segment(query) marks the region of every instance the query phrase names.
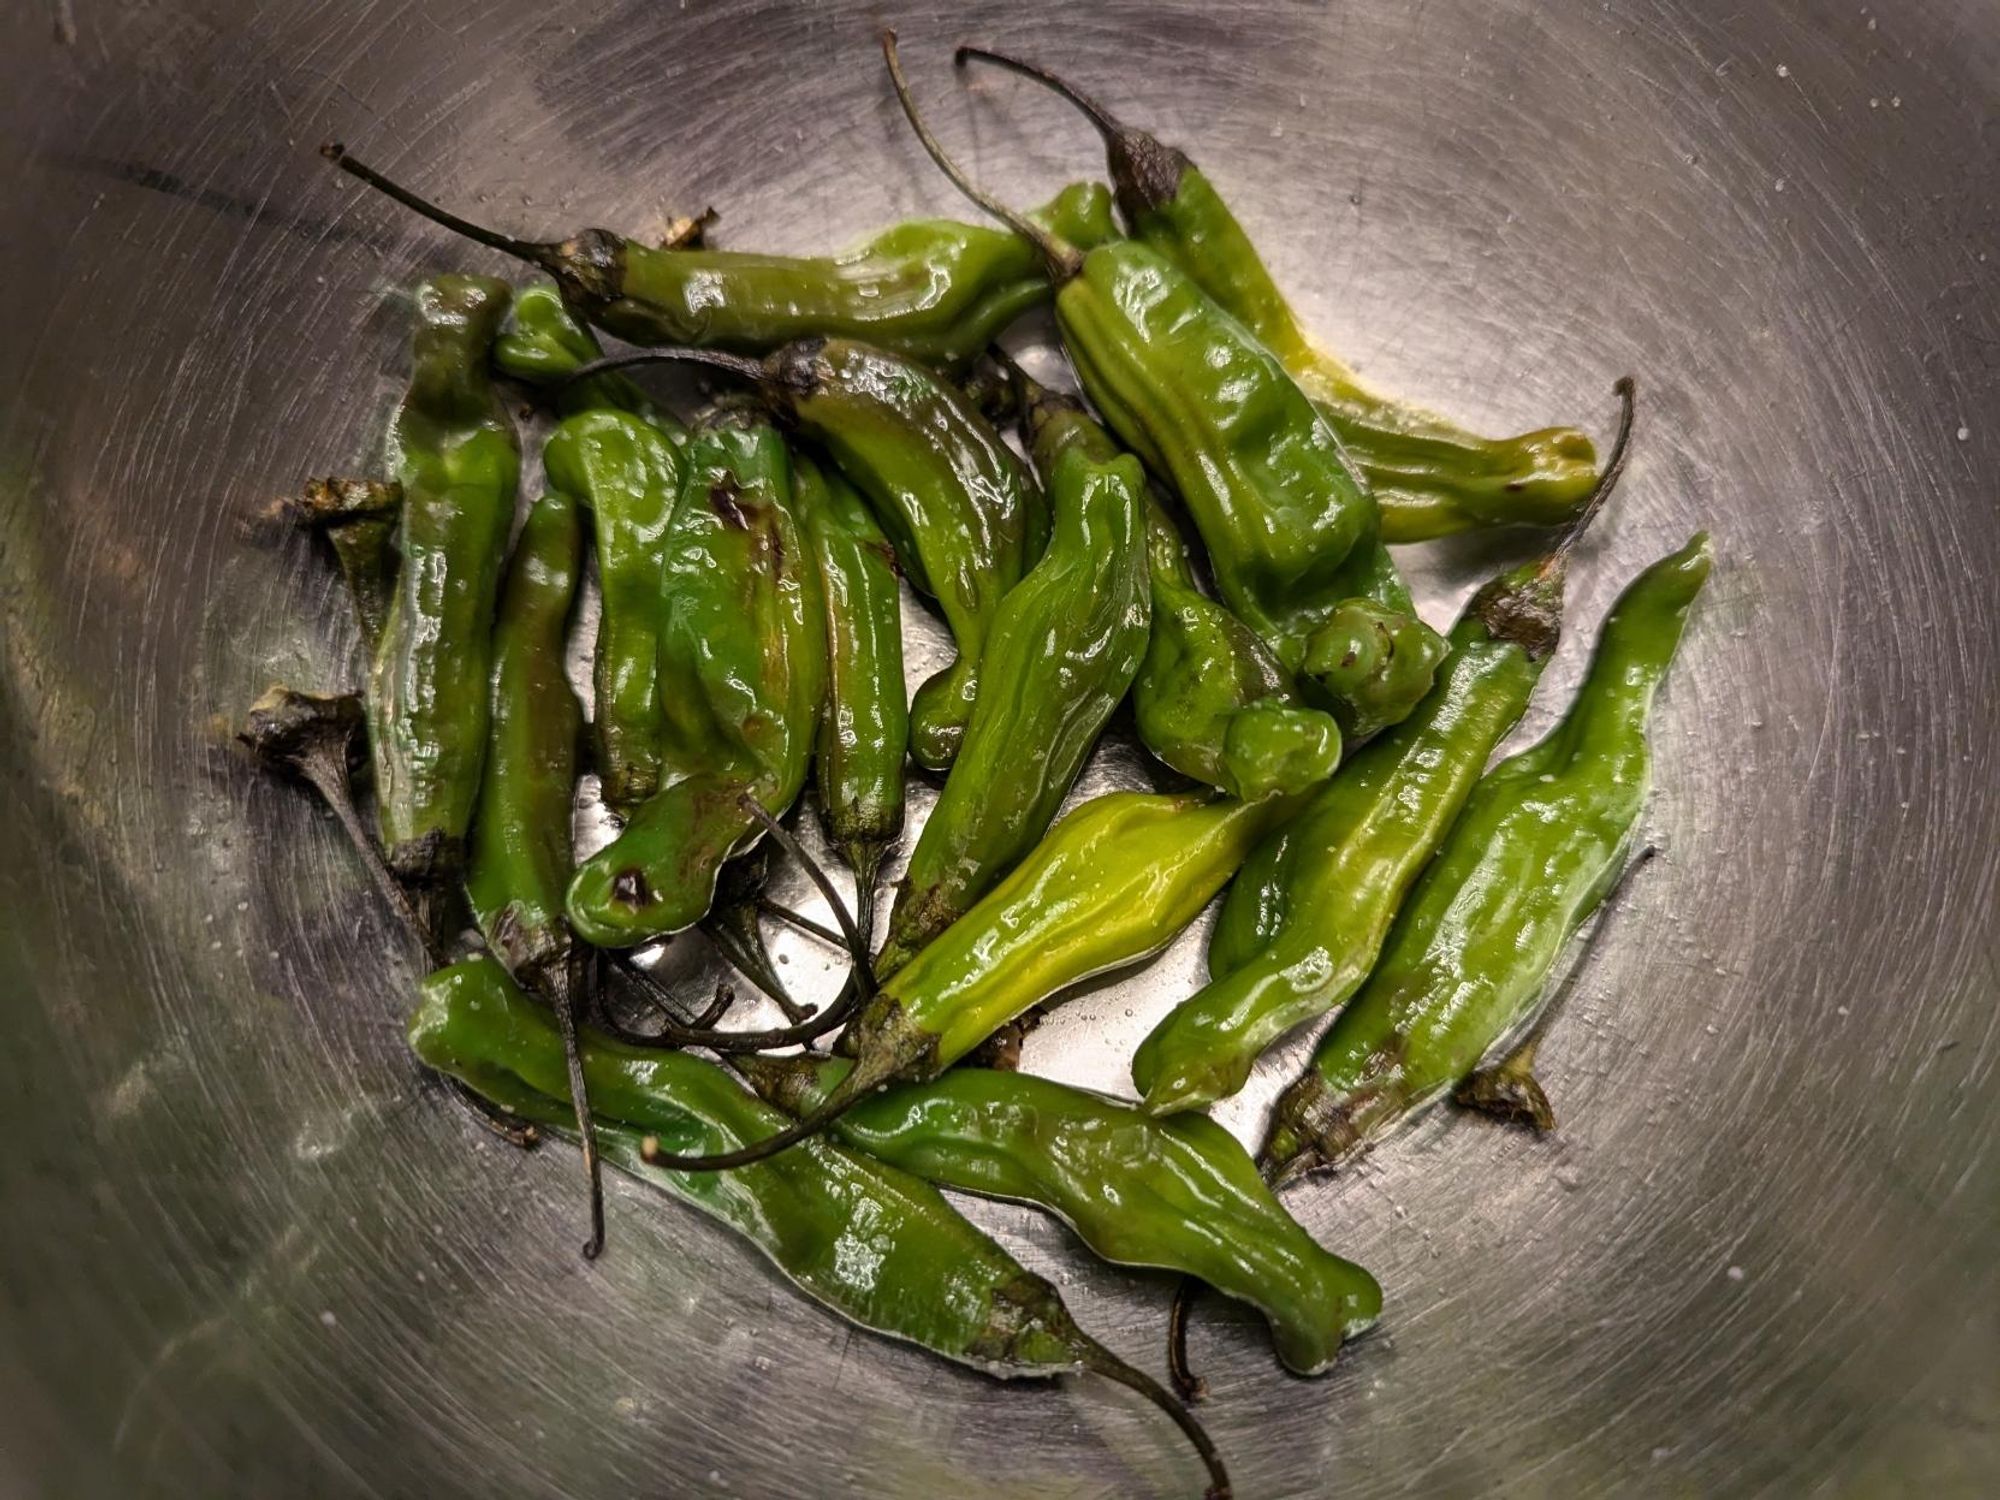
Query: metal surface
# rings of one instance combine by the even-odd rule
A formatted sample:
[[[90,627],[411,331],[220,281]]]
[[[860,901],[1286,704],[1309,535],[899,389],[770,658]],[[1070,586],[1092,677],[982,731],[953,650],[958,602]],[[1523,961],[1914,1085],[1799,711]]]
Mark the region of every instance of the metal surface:
[[[1377,379],[1495,428],[1607,418],[1612,377],[1635,370],[1647,397],[1638,461],[1578,571],[1575,634],[1539,700],[1536,728],[1563,702],[1589,629],[1624,576],[1699,524],[1716,528],[1724,557],[1664,706],[1651,832],[1667,853],[1632,891],[1545,1052],[1563,1130],[1546,1144],[1443,1115],[1385,1146],[1364,1173],[1291,1192],[1303,1221],[1386,1283],[1386,1324],[1319,1383],[1281,1376],[1249,1315],[1205,1301],[1196,1346],[1215,1388],[1206,1414],[1249,1496],[1992,1494],[2000,1485],[1996,1055],[2000,496],[2000,13],[1989,0],[1503,3],[972,5],[162,1],[74,6],[72,45],[26,0],[0,18],[0,287],[0,629],[9,856],[0,875],[8,1150],[0,1154],[0,1484],[10,1496],[1098,1495],[1191,1492],[1195,1470],[1164,1425],[1100,1386],[1007,1390],[837,1325],[690,1212],[621,1185],[606,1259],[586,1267],[574,1160],[487,1142],[415,1075],[399,1033],[414,971],[328,821],[224,752],[221,724],[274,676],[315,688],[354,681],[356,647],[327,567],[245,519],[304,475],[367,464],[402,366],[406,319],[392,292],[422,267],[493,265],[336,181],[311,152],[328,135],[507,228],[643,227],[714,202],[728,242],[806,249],[954,200],[902,128],[872,47],[889,17],[942,132],[1019,203],[1099,163],[1078,121],[1018,81],[955,82],[946,46],[965,37],[1032,49],[1198,152],[1331,342]],[[1197,976],[1192,941],[1146,972],[1079,997],[1032,1039],[1031,1066],[1112,1087],[1142,1032]],[[979,1209],[1007,1242],[1066,1282],[1082,1321],[1154,1369],[1167,1288],[1094,1267],[1027,1211]],[[1441,621],[1497,552],[1474,542],[1427,553],[1425,603]],[[1229,1120],[1248,1129],[1285,1070],[1274,1065]],[[792,969],[827,984],[819,951],[794,947]],[[1131,778],[1137,759],[1113,752],[1092,778]]]

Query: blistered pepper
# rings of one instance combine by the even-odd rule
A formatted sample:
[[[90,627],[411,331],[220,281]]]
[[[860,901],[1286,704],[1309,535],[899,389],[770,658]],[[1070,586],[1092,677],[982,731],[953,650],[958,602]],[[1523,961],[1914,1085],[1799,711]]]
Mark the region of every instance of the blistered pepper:
[[[1243,229],[1208,178],[1180,151],[1120,122],[1095,100],[1055,75],[1013,57],[964,46],[956,59],[990,61],[1041,82],[1081,108],[1104,136],[1120,207],[1133,234],[1172,261],[1276,355],[1329,420],[1376,497],[1386,542],[1413,542],[1477,527],[1562,524],[1580,510],[1596,480],[1595,451],[1588,436],[1573,428],[1548,428],[1501,440],[1480,437],[1430,412],[1369,392],[1345,364],[1319,346],[1303,328]]]
[[[490,278],[446,275],[419,286],[411,382],[390,431],[389,466],[404,496],[397,539],[402,564],[373,658],[366,695],[380,839],[391,870],[413,884],[439,884],[458,873],[479,787],[488,729],[492,621],[519,476],[517,435],[488,375],[488,354],[511,295],[506,284]]]
[[[1005,1380],[1089,1371],[1130,1387],[1165,1412],[1193,1442],[1209,1472],[1211,1497],[1228,1495],[1228,1478],[1207,1434],[1153,1382],[1112,1355],[1077,1326],[1052,1285],[1026,1270],[921,1179],[829,1141],[812,1141],[776,1160],[730,1173],[685,1173],[656,1165],[664,1147],[697,1152],[728,1150],[769,1135],[787,1120],[714,1064],[687,1053],[636,1050],[593,1033],[582,1053],[605,1152],[613,1162],[744,1235],[795,1287],[849,1321]],[[511,984],[497,964],[481,956],[429,975],[408,1032],[418,1058],[519,1116],[562,1129],[562,1053],[549,1019]]]
[[[1325,1036],[1306,1074],[1281,1096],[1262,1155],[1275,1181],[1341,1162],[1450,1090],[1489,1053],[1532,1021],[1560,952],[1618,878],[1650,783],[1649,717],[1657,691],[1678,649],[1687,615],[1713,564],[1710,542],[1704,533],[1642,572],[1612,606],[1584,683],[1561,723],[1537,745],[1501,763],[1482,781],[1400,917],[1370,980]]]
[[[1145,480],[1137,460],[1123,454],[1099,461],[1072,447],[1054,460],[1046,492],[1055,517],[1052,537],[1040,560],[1000,604],[982,660],[980,692],[949,778],[920,835],[902,880],[877,972],[887,976],[958,918],[1045,834],[1108,719],[1127,691],[1145,650],[1151,601],[1145,550]]]
[[[1174,487],[1197,525],[1224,601],[1268,644],[1289,672],[1309,668],[1347,734],[1357,738],[1395,721],[1421,697],[1443,649],[1442,640],[1408,610],[1408,596],[1380,552],[1379,523],[1372,498],[1348,466],[1334,433],[1277,359],[1167,258],[1141,242],[1121,239],[1084,251],[1030,223],[971,184],[929,134],[908,92],[889,32],[883,46],[905,113],[934,161],[968,197],[1041,247],[1056,287],[1055,318],[1086,395],[1120,439]],[[1364,637],[1375,650],[1363,656],[1352,649]]]
[[[555,280],[563,301],[595,325],[633,344],[691,345],[758,354],[801,338],[820,335],[861,340],[929,364],[969,359],[1023,313],[1047,300],[1051,292],[1035,248],[1012,233],[943,220],[918,220],[894,226],[855,250],[831,256],[800,258],[724,250],[650,246],[602,229],[585,229],[559,241],[535,242],[504,236],[445,212],[328,144],[321,151],[343,170],[452,232],[535,265]],[[1115,236],[1108,191],[1096,183],[1079,183],[1065,189],[1040,212],[1037,220],[1072,244],[1095,245]]]
[[[666,785],[638,808],[620,835],[579,869],[567,893],[567,911],[578,933],[599,946],[624,947],[691,926],[709,911],[721,863],[756,840],[761,827],[743,806],[746,795],[774,814],[788,807],[803,787],[824,688],[827,652],[817,574],[793,514],[792,469],[784,439],[768,421],[733,409],[702,424],[684,452],[684,478],[663,554],[658,663]]]
[[[1158,1120],[1122,1102],[1031,1075],[960,1066],[929,1082],[899,1085],[865,1100],[840,1117],[834,1133],[847,1144],[943,1188],[1040,1205],[1067,1222],[1091,1250],[1110,1263],[1182,1271],[1258,1308],[1269,1322],[1279,1358],[1296,1375],[1317,1375],[1331,1367],[1344,1340],[1366,1329],[1380,1313],[1381,1291],[1367,1271],[1324,1250],[1282,1209],[1236,1138],[1203,1115]],[[762,1094],[794,1117],[811,1113],[852,1068],[844,1058],[749,1056],[735,1062]]]

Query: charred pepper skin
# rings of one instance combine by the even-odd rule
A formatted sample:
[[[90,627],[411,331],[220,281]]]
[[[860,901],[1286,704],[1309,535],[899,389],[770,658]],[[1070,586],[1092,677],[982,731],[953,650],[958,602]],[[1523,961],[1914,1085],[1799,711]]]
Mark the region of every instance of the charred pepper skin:
[[[494,627],[492,701],[488,751],[465,876],[470,906],[489,947],[523,985],[544,996],[565,995],[576,946],[562,907],[573,866],[571,830],[583,712],[564,670],[566,636],[582,568],[582,528],[574,499],[550,490],[532,506],[515,546]]]
[[[391,870],[412,884],[443,884],[461,869],[486,751],[490,684],[490,634],[519,475],[518,437],[488,375],[488,355],[510,298],[508,286],[490,278],[449,275],[419,286],[411,383],[390,430],[389,467],[404,495],[397,541],[402,563],[374,655],[366,693],[379,834]]]
[[[1128,1104],[1031,1075],[961,1066],[928,1083],[895,1085],[840,1116],[834,1133],[848,1145],[943,1188],[1039,1205],[1066,1221],[1092,1251],[1110,1263],[1183,1271],[1258,1308],[1269,1321],[1279,1358],[1295,1375],[1317,1375],[1331,1368],[1344,1340],[1364,1331],[1380,1315],[1381,1289],[1366,1271],[1320,1248],[1279,1205],[1236,1138],[1203,1115],[1157,1120]],[[764,1096],[793,1116],[810,1113],[852,1067],[836,1058],[748,1056],[735,1064]]]
[[[1100,462],[1073,448],[1056,459],[1048,480],[1055,527],[1046,552],[998,608],[982,662],[980,692],[949,778],[913,850],[877,966],[878,976],[892,973],[961,915],[1038,842],[1053,820],[1110,715],[1123,699],[1145,651],[1151,607],[1145,548],[1145,480],[1137,460],[1124,455]]]
[[[800,338],[820,335],[859,339],[927,363],[946,364],[973,357],[1022,314],[1047,301],[1051,291],[1034,246],[1004,231],[939,219],[901,223],[844,255],[801,258],[702,248],[649,246],[601,228],[583,229],[560,241],[534,242],[501,235],[436,208],[328,143],[321,153],[344,171],[444,227],[539,268],[556,282],[562,302],[593,324],[633,344],[699,346],[757,355]],[[1108,192],[1097,183],[1079,183],[1065,189],[1040,212],[1041,222],[1073,243],[1096,244],[1115,236]]]
[[[627,818],[662,787],[666,773],[667,710],[661,689],[662,561],[681,491],[684,436],[656,421],[620,408],[582,410],[559,423],[544,448],[543,461],[550,483],[576,497],[592,516],[602,605],[593,665],[596,711],[593,732],[604,801],[616,814]]]
[[[1612,607],[1584,682],[1562,722],[1542,742],[1498,765],[1480,784],[1399,918],[1369,983],[1330,1029],[1306,1074],[1282,1095],[1261,1156],[1279,1180],[1344,1161],[1463,1080],[1488,1053],[1532,1021],[1562,948],[1619,878],[1650,783],[1649,718],[1657,691],[1677,653],[1688,613],[1711,571],[1713,552],[1707,535],[1701,534],[1641,573]]]
[[[1150,616],[1147,648],[1130,688],[1134,717],[1142,743],[1172,770],[1249,801],[1274,793],[1297,793],[1326,780],[1338,764],[1342,742],[1338,725],[1329,714],[1300,702],[1288,674],[1251,628],[1199,589],[1186,546],[1172,518],[1149,487],[1146,502]],[[1045,486],[1056,462],[1073,447],[1101,463],[1122,451],[1076,399],[1047,389],[1015,369],[1013,383],[1024,443]]]
[[[829,1141],[811,1140],[772,1160],[725,1173],[683,1173],[649,1164],[657,1142],[685,1151],[716,1152],[755,1142],[788,1122],[715,1064],[684,1052],[639,1050],[592,1033],[582,1054],[604,1148],[613,1162],[744,1235],[796,1288],[852,1323],[1006,1380],[1089,1371],[1139,1390],[1176,1421],[1208,1465],[1212,1495],[1227,1495],[1228,1479],[1207,1436],[1146,1378],[1119,1361],[1077,1326],[1052,1285],[1029,1272],[917,1177]],[[569,1122],[561,1097],[564,1066],[560,1042],[546,1013],[528,1001],[493,960],[482,955],[427,977],[408,1034],[417,1058],[513,1112],[561,1131]]]
[[[1138,240],[1115,241],[1083,252],[1026,221],[972,185],[930,134],[910,97],[891,38],[883,48],[907,118],[937,165],[973,201],[1040,245],[1057,288],[1053,306],[1058,328],[1085,393],[1119,439],[1177,491],[1203,539],[1223,601],[1259,634],[1290,673],[1305,667],[1318,633],[1340,624],[1356,593],[1350,554],[1363,553],[1362,578],[1371,579],[1394,564],[1367,562],[1366,553],[1380,548],[1376,504],[1349,467],[1335,434],[1273,354],[1168,259]],[[1334,675],[1319,685],[1339,712],[1366,728],[1393,721],[1423,694],[1425,658],[1434,664],[1440,641],[1410,613],[1407,630],[1425,646],[1366,678],[1367,694],[1358,700],[1348,679]]]
[[[871,933],[874,894],[883,858],[902,833],[910,717],[904,687],[899,576],[892,547],[861,497],[838,472],[827,472],[805,454],[794,455],[794,486],[800,524],[819,572],[827,643],[827,690],[817,738],[815,771],[820,817],[826,834],[854,875],[857,889],[857,922],[864,935]]]
[[[1121,211],[1133,235],[1172,261],[1274,353],[1328,419],[1374,494],[1382,516],[1382,539],[1393,544],[1425,540],[1480,527],[1560,525],[1581,509],[1597,479],[1595,450],[1588,436],[1572,427],[1549,428],[1501,439],[1480,437],[1430,412],[1369,392],[1346,365],[1318,345],[1304,329],[1241,225],[1205,174],[1182,152],[1120,121],[1095,100],[1053,74],[1010,56],[965,46],[956,60],[993,62],[1048,85],[1082,109],[1103,135]]]
[[[803,786],[825,686],[826,646],[818,577],[794,515],[791,462],[783,438],[769,422],[734,411],[698,430],[687,445],[682,489],[665,546],[658,662],[666,785],[640,806],[618,838],[579,868],[566,896],[569,919],[580,935],[600,947],[625,947],[689,927],[708,914],[722,861],[752,844],[762,828],[741,803],[746,794],[775,816],[788,808]]]

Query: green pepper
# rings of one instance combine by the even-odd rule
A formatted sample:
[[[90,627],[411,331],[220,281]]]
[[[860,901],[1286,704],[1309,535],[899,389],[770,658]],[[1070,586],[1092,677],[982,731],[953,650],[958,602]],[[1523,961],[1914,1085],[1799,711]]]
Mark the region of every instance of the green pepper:
[[[909,714],[904,685],[899,581],[893,549],[862,499],[840,474],[827,472],[805,455],[794,455],[794,487],[800,523],[819,572],[827,638],[827,690],[818,733],[815,772],[820,817],[828,838],[856,877],[856,922],[864,936],[872,932],[875,891],[883,858],[900,834],[904,815],[904,764],[909,744]]]
[[[488,353],[511,296],[506,284],[490,278],[446,275],[419,286],[411,382],[389,435],[389,465],[404,493],[398,538],[402,566],[373,659],[366,695],[380,837],[391,870],[414,884],[441,884],[461,867],[486,748],[490,689],[490,631],[518,482],[519,452],[515,431],[488,375]]]
[[[1484,1056],[1532,1021],[1561,950],[1618,878],[1650,781],[1649,717],[1657,689],[1676,654],[1688,613],[1713,565],[1709,538],[1702,533],[1641,573],[1619,598],[1605,622],[1589,672],[1564,720],[1540,743],[1500,764],[1482,781],[1396,924],[1375,973],[1323,1040],[1307,1073],[1281,1096],[1262,1156],[1278,1180],[1343,1161],[1464,1079]]]
[[[576,504],[569,496],[551,490],[534,503],[524,522],[505,578],[494,629],[489,743],[464,879],[469,903],[489,948],[517,981],[549,1002],[565,1052],[568,1096],[583,1145],[593,1228],[584,1255],[595,1258],[605,1239],[602,1194],[586,1087],[577,1051],[576,1012],[583,995],[579,948],[563,913],[563,898],[573,868],[572,835],[577,749],[583,730],[583,712],[565,672],[566,637],[582,569],[582,535]]]
[[[1248,236],[1212,184],[1183,153],[1123,124],[1089,96],[1047,71],[1003,54],[966,46],[956,53],[959,64],[974,58],[1005,67],[1050,87],[1083,110],[1105,138],[1118,202],[1134,235],[1174,263],[1273,352],[1328,419],[1372,490],[1381,513],[1384,540],[1413,543],[1477,527],[1562,524],[1580,510],[1597,479],[1593,444],[1575,428],[1548,428],[1501,440],[1479,437],[1436,415],[1365,390],[1349,367],[1314,343],[1277,287]]]
[[[1341,748],[1340,728],[1328,714],[1300,703],[1285,670],[1249,627],[1199,589],[1184,542],[1168,512],[1149,488],[1147,498],[1150,623],[1148,645],[1130,692],[1141,743],[1174,770],[1238,797],[1254,799],[1269,793],[1301,791],[1326,779],[1337,765]],[[1059,456],[1073,446],[1100,463],[1121,451],[1075,398],[1049,391],[1007,360],[1024,442],[1045,486]]]
[[[691,361],[729,370],[756,383],[759,395],[782,419],[820,444],[868,501],[915,588],[935,598],[959,649],[955,662],[920,685],[910,708],[910,749],[915,759],[929,770],[947,770],[956,755],[977,696],[980,664],[1001,600],[1025,575],[1047,541],[1049,518],[1040,494],[1024,466],[969,398],[917,362],[849,340],[812,338],[779,349],[760,362],[698,349],[660,350],[597,361],[585,378],[613,369],[658,361]]]
[[[277,507],[281,514],[289,514],[295,523],[323,535],[333,551],[347,588],[364,645],[373,657],[394,596],[398,564],[394,542],[403,504],[400,485],[371,480],[330,477],[309,481],[302,495]]]
[[[1255,804],[1188,793],[1170,795],[1120,792],[1089,800],[1059,821],[1042,842],[967,913],[886,980],[841,1040],[857,1059],[855,1068],[810,1117],[743,1154],[670,1160],[677,1169],[721,1169],[771,1154],[822,1129],[843,1110],[888,1081],[935,1078],[1002,1026],[1072,985],[1156,953],[1198,915],[1263,835],[1297,810],[1296,799],[1271,798]]]
[[[760,826],[743,805],[744,796],[779,814],[797,797],[806,775],[825,682],[826,647],[818,578],[793,513],[792,468],[784,440],[769,422],[735,409],[702,424],[683,453],[684,478],[667,536],[660,589],[658,672],[666,785],[640,806],[618,838],[580,867],[567,893],[567,912],[578,933],[599,946],[627,946],[691,926],[709,912],[721,863],[753,842]]]
[[[633,344],[698,346],[757,354],[808,336],[858,339],[927,363],[944,364],[973,357],[1022,314],[1049,299],[1049,285],[1033,246],[1013,234],[944,220],[920,220],[894,226],[858,248],[835,256],[800,258],[722,250],[652,247],[601,229],[584,229],[558,242],[532,242],[504,236],[442,211],[328,143],[321,152],[343,170],[453,232],[537,266],[555,280],[563,301],[594,324]],[[1093,245],[1115,237],[1108,192],[1099,184],[1079,183],[1066,188],[1039,213],[1037,220],[1072,244]]]
[[[1204,541],[1222,599],[1270,646],[1288,672],[1310,669],[1349,738],[1357,738],[1400,719],[1423,694],[1443,650],[1441,639],[1407,610],[1406,589],[1383,590],[1382,575],[1395,570],[1381,549],[1375,503],[1348,466],[1334,433],[1277,359],[1169,259],[1139,241],[1114,241],[1083,251],[1014,213],[969,183],[921,121],[902,75],[891,32],[883,46],[905,113],[934,161],[968,197],[1041,247],[1055,284],[1054,315],[1084,391],[1114,433],[1179,493]],[[1371,640],[1396,650],[1394,655],[1352,656],[1347,649],[1368,626]]]
[[[1125,695],[1145,651],[1150,605],[1145,546],[1144,476],[1136,459],[1120,454],[1101,462],[1072,447],[1054,461],[1047,486],[1055,524],[1047,551],[996,611],[982,663],[979,696],[949,778],[920,835],[899,890],[877,974],[891,974],[960,916],[1045,834],[1110,715]]]
[[[841,1116],[834,1131],[846,1144],[940,1187],[1042,1206],[1067,1222],[1091,1250],[1110,1263],[1182,1271],[1258,1308],[1267,1317],[1281,1362],[1296,1375],[1317,1375],[1331,1367],[1344,1339],[1365,1330],[1380,1313],[1380,1289],[1367,1271],[1320,1248],[1281,1207],[1234,1136],[1203,1115],[1157,1120],[1125,1103],[1030,1075],[961,1066],[927,1083],[899,1085],[864,1100]],[[764,1096],[795,1117],[816,1109],[853,1066],[838,1058],[748,1056],[735,1063]]]
[[[561,421],[544,448],[543,463],[551,484],[575,496],[592,514],[602,603],[594,656],[595,738],[603,799],[615,813],[627,818],[662,786],[666,771],[667,706],[663,703],[659,666],[663,615],[661,569],[681,485],[682,453],[673,430],[624,409],[583,410]]]
[[[861,1327],[909,1342],[1003,1380],[1093,1371],[1137,1391],[1168,1414],[1202,1454],[1217,1494],[1227,1494],[1227,1477],[1206,1434],[1149,1379],[1120,1361],[1078,1328],[1053,1286],[1026,1270],[922,1180],[832,1142],[813,1141],[777,1160],[725,1174],[678,1172],[650,1163],[662,1144],[699,1152],[726,1149],[769,1135],[786,1120],[714,1064],[686,1053],[638,1050],[592,1034],[582,1054],[606,1152],[614,1162],[745,1236],[800,1291]],[[408,1032],[418,1058],[522,1117],[562,1129],[562,1053],[547,1017],[512,985],[498,965],[481,956],[429,975]]]
[[[1501,575],[1476,594],[1452,633],[1452,653],[1434,688],[1408,718],[1356,755],[1279,837],[1278,854],[1258,856],[1248,882],[1227,903],[1211,947],[1211,982],[1165,1017],[1138,1047],[1131,1071],[1148,1109],[1161,1114],[1205,1106],[1242,1088],[1259,1056],[1290,1030],[1341,1005],[1366,979],[1404,896],[1453,825],[1494,748],[1517,722],[1559,637],[1569,554],[1581,531],[1580,524],[1550,554]],[[1583,522],[1609,495],[1623,469],[1631,427],[1631,384],[1619,383],[1626,405],[1619,446]]]
[[[685,437],[648,396],[627,378],[613,374],[574,382],[570,377],[584,365],[602,357],[602,348],[590,330],[571,315],[557,287],[542,281],[517,291],[510,323],[495,343],[493,361],[499,373],[528,385],[554,391],[558,407],[564,414],[600,409],[621,410],[662,423],[679,444]]]

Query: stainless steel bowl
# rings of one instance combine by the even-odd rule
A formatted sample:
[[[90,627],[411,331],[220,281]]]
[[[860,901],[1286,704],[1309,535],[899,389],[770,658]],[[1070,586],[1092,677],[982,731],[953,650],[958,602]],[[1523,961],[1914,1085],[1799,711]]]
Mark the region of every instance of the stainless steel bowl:
[[[485,3],[56,5],[22,2],[0,20],[6,233],[0,237],[0,618],[9,853],[0,876],[7,1005],[0,1479],[19,1496],[1096,1495],[1192,1492],[1196,1472],[1164,1423],[1090,1383],[1008,1390],[838,1325],[690,1212],[621,1185],[606,1259],[583,1265],[574,1161],[490,1144],[418,1079],[399,1034],[414,969],[326,818],[225,751],[225,722],[274,676],[315,687],[354,681],[356,643],[321,561],[247,519],[305,474],[367,465],[405,355],[399,289],[421,268],[495,264],[334,179],[311,149],[333,135],[474,213],[520,230],[646,225],[713,202],[729,242],[807,249],[955,200],[902,127],[873,48],[889,18],[942,131],[998,190],[1023,203],[1100,162],[1080,122],[1018,80],[955,81],[947,45],[976,37],[1047,57],[1199,155],[1332,343],[1374,379],[1496,429],[1608,417],[1611,379],[1634,370],[1647,398],[1638,462],[1580,566],[1574,631],[1530,729],[1561,705],[1592,625],[1625,575],[1699,525],[1716,529],[1724,557],[1664,706],[1650,831],[1667,855],[1632,891],[1546,1052],[1563,1130],[1548,1142],[1441,1115],[1383,1148],[1363,1172],[1291,1192],[1304,1222],[1386,1283],[1386,1323],[1323,1381],[1287,1380],[1249,1316],[1206,1302],[1196,1343],[1242,1495],[1988,1495],[2000,1486],[1994,991],[2000,984],[2000,514],[2000,12],[1987,0],[1826,0],[1244,4]],[[1031,1066],[1115,1088],[1131,1045],[1196,976],[1193,940],[1141,974],[1078,997],[1033,1039]],[[1030,1212],[980,1207],[979,1218],[1066,1285],[1082,1320],[1155,1369],[1166,1284],[1102,1270]],[[1439,619],[1506,548],[1475,541],[1421,553],[1426,602]],[[1227,1118],[1247,1132],[1285,1072],[1275,1064]],[[832,982],[825,954],[788,948],[806,990]],[[1114,748],[1092,784],[1141,774]]]

